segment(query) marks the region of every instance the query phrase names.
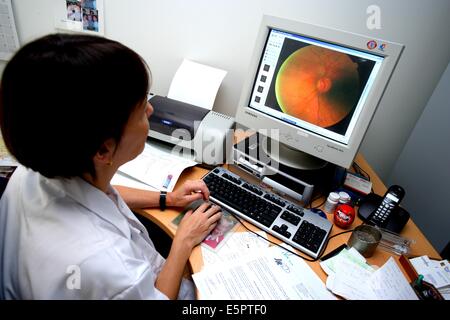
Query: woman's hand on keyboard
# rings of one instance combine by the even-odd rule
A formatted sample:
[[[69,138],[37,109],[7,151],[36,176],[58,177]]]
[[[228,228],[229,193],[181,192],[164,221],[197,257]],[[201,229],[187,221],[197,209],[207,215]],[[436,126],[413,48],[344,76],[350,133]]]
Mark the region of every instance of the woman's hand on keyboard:
[[[190,210],[186,212],[178,227],[175,235],[174,242],[182,243],[192,249],[194,247],[198,244],[214,229],[222,215],[220,206],[215,205],[211,205],[211,203],[205,202],[198,207],[195,211]]]
[[[204,181],[202,180],[188,180],[179,188],[175,191],[171,192],[167,194],[167,206],[185,207],[187,205],[197,200],[202,199],[206,201],[209,199],[209,191]]]

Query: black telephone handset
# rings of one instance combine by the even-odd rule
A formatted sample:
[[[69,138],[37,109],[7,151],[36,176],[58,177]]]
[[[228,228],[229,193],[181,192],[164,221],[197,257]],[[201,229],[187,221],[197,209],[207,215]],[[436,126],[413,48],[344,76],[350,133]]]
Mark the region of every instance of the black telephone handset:
[[[404,189],[400,186],[396,185],[392,185],[387,191],[383,197],[381,202],[379,206],[371,213],[367,219],[367,222],[371,224],[376,225],[383,228],[386,227],[393,213],[394,213],[405,194]]]

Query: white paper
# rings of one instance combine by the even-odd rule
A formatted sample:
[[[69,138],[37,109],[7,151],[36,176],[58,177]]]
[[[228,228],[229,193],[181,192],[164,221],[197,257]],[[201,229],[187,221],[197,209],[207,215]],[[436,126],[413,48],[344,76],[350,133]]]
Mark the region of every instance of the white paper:
[[[341,259],[345,259],[357,264],[362,268],[369,271],[373,271],[372,267],[366,263],[366,259],[355,249],[352,247],[349,249],[344,249],[340,251],[337,255],[319,263],[321,267],[327,275],[336,274],[336,265]]]
[[[12,9],[11,0],[0,0],[0,60],[9,60],[15,52],[19,47],[18,35],[17,34],[15,22]]]
[[[329,275],[326,282],[326,287],[334,293],[346,299],[355,300],[370,300],[374,299],[381,300],[418,300],[416,295],[392,257],[380,268],[376,269],[362,261],[363,257],[359,257],[353,254],[349,254],[349,250],[344,249],[338,255],[323,262],[321,262],[321,266]]]
[[[336,259],[335,268],[335,273],[331,274],[327,280],[327,288],[329,289],[334,293],[346,299],[355,300],[372,300],[376,298],[375,294],[367,283],[373,273],[373,269],[366,269],[356,262],[345,258]]]
[[[6,146],[2,137],[1,132],[0,135],[0,166],[7,166],[5,167],[14,166],[12,167],[18,166],[18,163],[14,157],[10,154]]]
[[[164,151],[156,147],[146,143],[143,152],[136,158],[120,167],[119,171],[124,173],[157,189],[169,192],[173,190],[179,177],[184,169],[196,165],[196,162]]]
[[[368,283],[372,290],[375,292],[377,299],[384,300],[418,300],[418,298],[414,291],[406,279],[398,266],[391,256],[388,261],[380,268],[373,273]]]
[[[158,191],[157,189],[153,187],[129,177],[124,174],[120,172],[116,172],[111,181],[111,185],[117,185],[124,186],[132,188],[141,189],[151,191]]]
[[[438,289],[444,288],[450,286],[450,265],[446,260],[440,261],[436,261],[432,260],[427,256],[420,256],[422,257],[413,258],[409,260],[418,273],[424,275],[424,280],[434,285]]]
[[[248,255],[257,250],[269,247],[269,243],[250,232],[233,232],[227,240],[219,250],[215,251],[210,250],[202,246],[203,268],[207,268],[217,266],[217,264],[223,264],[232,263],[244,258]],[[257,233],[266,238],[267,234],[263,231],[258,231]]]
[[[305,299],[337,299],[325,287],[323,283],[310,267],[302,259],[274,246],[269,248],[260,250],[253,255],[239,260],[233,264],[226,264],[216,268],[206,268],[202,271],[193,275],[193,279],[200,293],[200,299],[255,300],[264,299],[268,300]]]
[[[221,83],[227,72],[223,70],[215,68],[184,59],[182,63],[176,72],[172,80],[167,97],[171,99],[177,100],[210,110],[212,110],[217,93]]]

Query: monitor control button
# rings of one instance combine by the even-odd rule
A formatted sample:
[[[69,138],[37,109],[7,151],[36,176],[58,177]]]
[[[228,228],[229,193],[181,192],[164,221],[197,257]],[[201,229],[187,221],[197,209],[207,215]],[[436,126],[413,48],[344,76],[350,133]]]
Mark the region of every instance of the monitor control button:
[[[319,145],[315,146],[316,151],[321,153],[322,151],[323,153],[323,146]]]

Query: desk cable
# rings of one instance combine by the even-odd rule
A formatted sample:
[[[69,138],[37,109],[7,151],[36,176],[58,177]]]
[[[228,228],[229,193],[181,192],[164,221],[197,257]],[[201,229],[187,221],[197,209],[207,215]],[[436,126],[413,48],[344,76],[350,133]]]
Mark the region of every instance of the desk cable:
[[[246,229],[252,233],[268,242],[281,248],[292,254],[297,256],[302,259],[310,262],[314,262],[320,259],[322,256],[327,246],[328,246],[329,240],[337,236],[347,233],[352,232],[354,229],[344,231],[336,234],[332,236],[328,237],[323,247],[321,252],[318,256],[318,257],[314,259],[310,259],[303,256],[297,253],[278,244],[262,236],[248,228],[241,220],[237,215],[231,212],[228,212],[237,219],[242,226]]]

